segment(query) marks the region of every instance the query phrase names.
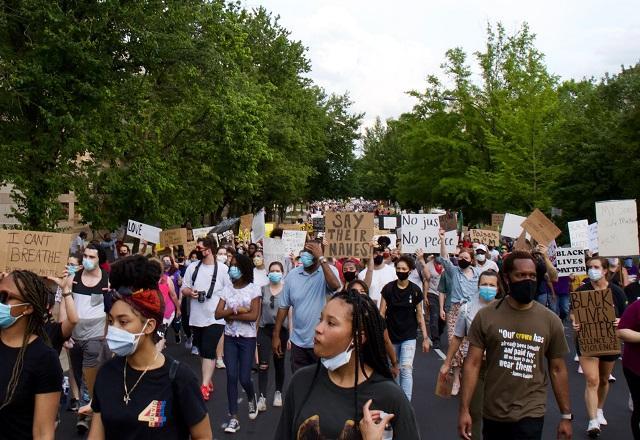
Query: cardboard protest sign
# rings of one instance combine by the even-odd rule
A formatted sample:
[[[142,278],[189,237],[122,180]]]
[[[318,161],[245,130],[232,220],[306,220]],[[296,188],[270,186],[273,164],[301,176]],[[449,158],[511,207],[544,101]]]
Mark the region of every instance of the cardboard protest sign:
[[[190,241],[182,244],[183,248],[183,254],[185,258],[188,258],[190,253],[194,250],[196,249],[197,243],[194,241]]]
[[[164,247],[178,245],[180,245],[188,241],[187,228],[180,228],[178,229],[174,229],[164,230],[160,232],[160,245]]]
[[[379,227],[380,229],[389,230],[394,230],[399,227],[398,226],[398,217],[396,216],[380,216],[379,219]]]
[[[128,220],[127,231],[127,236],[142,239],[154,244],[160,242],[160,233],[162,229],[133,220]]]
[[[273,262],[277,261],[281,263],[285,267],[286,267],[285,263],[287,254],[285,248],[285,244],[283,240],[279,238],[273,238],[265,237],[263,241],[263,254],[266,268]]]
[[[568,228],[570,237],[571,247],[574,248],[584,249],[588,249],[589,245],[589,227],[588,220],[579,220],[577,221],[568,222]]]
[[[491,219],[491,224],[492,226],[496,226],[501,228],[503,224],[505,218],[505,214],[503,214],[493,213]]]
[[[299,231],[302,230],[303,226],[303,224],[279,224],[278,227],[284,231],[289,230]]]
[[[504,215],[504,216],[501,234],[503,236],[515,239],[519,237],[522,231],[522,224],[526,219],[526,217],[508,213]]]
[[[253,218],[253,214],[245,214],[240,217],[240,230],[248,230],[250,231],[252,227]]]
[[[401,244],[403,253],[413,253],[420,248],[426,253],[439,253],[441,241],[439,235],[440,223],[438,214],[405,214],[401,216]],[[458,236],[457,231],[450,231],[445,233],[445,245],[448,253],[453,253],[458,243]]]
[[[620,200],[616,201],[596,202],[596,215],[598,223],[598,239],[599,255],[606,257],[640,255],[638,239],[637,207],[635,200]]]
[[[576,322],[580,324],[580,330],[577,334],[582,356],[620,355],[620,342],[616,335],[613,324],[616,319],[612,293],[610,289],[596,291],[592,290],[577,292],[571,292],[571,306]]]
[[[454,213],[449,213],[439,216],[440,227],[446,231],[457,231],[457,215],[454,211]]]
[[[356,212],[327,212],[325,218],[325,237],[328,243],[325,247],[325,256],[330,257],[345,257],[366,258],[371,257],[370,244],[373,239],[373,235],[374,225],[373,220],[374,216],[373,213]]]
[[[484,244],[490,246],[498,246],[500,243],[500,235],[497,231],[478,229],[470,229],[470,235],[471,241]]]
[[[530,252],[532,248],[530,243],[527,241],[526,234],[526,233],[523,229],[522,231],[516,240],[513,246],[513,250],[519,250],[528,251]]]
[[[558,276],[582,275],[586,274],[585,255],[584,249],[580,248],[556,248],[556,265]]]
[[[0,230],[0,272],[10,272],[14,270],[28,270],[42,276],[61,276],[65,268],[73,235],[46,232],[15,230]]]
[[[282,240],[284,243],[285,251],[287,255],[293,252],[296,256],[304,247],[306,242],[307,232],[305,231],[294,231],[290,230],[288,231],[283,231]]]
[[[597,223],[590,224],[588,229],[589,235],[589,248],[590,252],[594,253],[598,253],[599,249],[598,242],[598,223],[596,222]]]
[[[522,224],[522,226],[537,242],[546,246],[553,240],[561,234],[561,230],[537,208],[536,208]]]

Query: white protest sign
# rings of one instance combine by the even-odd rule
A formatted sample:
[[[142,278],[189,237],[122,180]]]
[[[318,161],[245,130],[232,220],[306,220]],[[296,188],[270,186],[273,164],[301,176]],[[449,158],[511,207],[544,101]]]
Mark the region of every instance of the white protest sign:
[[[635,200],[621,200],[617,201],[596,202],[595,206],[596,210],[596,216],[598,223],[598,239],[599,255],[606,257],[637,255],[640,253],[638,243],[637,207]]]
[[[503,236],[515,239],[519,237],[523,229],[521,225],[526,219],[526,217],[508,213],[506,213],[504,218],[501,233],[502,237]]]
[[[383,226],[379,229],[392,230],[397,228],[397,218],[394,216],[386,216],[382,217],[383,221]]]
[[[251,236],[252,242],[256,243],[260,240],[264,238],[266,234],[265,217],[265,210],[261,209],[253,218]]]
[[[590,224],[588,228],[589,240],[589,247],[588,247],[591,253],[598,253],[599,248],[598,245],[598,223],[596,222],[597,223]]]
[[[286,230],[283,231],[282,240],[284,243],[285,252],[287,255],[292,252],[296,255],[304,248],[306,240],[307,232],[305,231]]]
[[[266,268],[273,262],[277,261],[281,263],[286,268],[285,262],[286,258],[285,242],[279,238],[273,238],[265,237],[263,240],[263,254]]]
[[[586,274],[585,257],[584,249],[580,248],[558,248],[556,251],[556,265],[558,276],[582,275]]]
[[[580,220],[576,221],[568,222],[568,228],[570,237],[571,247],[581,249],[587,249],[589,246],[589,227],[588,220]]]
[[[211,229],[213,229],[213,226],[207,226],[209,227],[205,227],[192,229],[193,236],[195,240],[206,237]]]
[[[438,214],[404,214],[401,218],[401,229],[402,227],[401,239],[402,253],[413,253],[420,248],[426,253],[440,253],[440,242],[439,231],[440,227]],[[458,238],[457,231],[450,231],[445,233],[445,245],[448,253],[453,253],[458,243]]]
[[[129,237],[133,237],[145,240],[148,242],[156,244],[160,243],[160,233],[162,229],[133,220],[128,220],[127,230],[127,234]]]

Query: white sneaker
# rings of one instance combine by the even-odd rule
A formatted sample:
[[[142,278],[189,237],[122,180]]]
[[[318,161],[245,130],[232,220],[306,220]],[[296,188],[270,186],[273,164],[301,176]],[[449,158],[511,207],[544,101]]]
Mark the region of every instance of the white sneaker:
[[[257,402],[257,410],[263,412],[267,410],[266,402],[266,398],[262,395],[261,394]]]
[[[604,416],[603,411],[602,409],[598,409],[597,412],[597,420],[600,426],[607,426],[607,421]]]
[[[275,407],[281,407],[282,405],[282,396],[280,391],[276,391],[274,396],[273,405]]]
[[[583,370],[581,366],[579,366],[577,371],[579,374],[583,374]]]
[[[590,438],[595,438],[599,437],[601,431],[600,430],[600,426],[597,419],[594,419],[589,421],[588,427],[587,429],[587,433]]]
[[[579,358],[577,354],[576,354],[574,358],[575,363],[576,362],[579,362]]]
[[[610,383],[615,383],[617,379],[611,374],[610,375],[608,381]]]
[[[254,420],[256,419],[258,415],[258,411],[256,399],[254,394],[254,398],[248,401],[249,417],[250,420]]]
[[[221,359],[217,359],[215,365],[217,369],[225,369],[226,367],[223,360]]]
[[[193,337],[190,337],[185,340],[185,347],[187,350],[191,350],[193,345],[192,346],[193,341]]]
[[[193,345],[191,349],[191,354],[194,355],[199,356],[199,351],[197,346]]]

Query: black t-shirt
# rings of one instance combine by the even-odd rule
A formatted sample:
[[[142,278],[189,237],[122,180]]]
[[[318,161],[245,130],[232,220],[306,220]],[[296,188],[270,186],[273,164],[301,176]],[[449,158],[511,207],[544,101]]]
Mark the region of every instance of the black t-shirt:
[[[116,356],[103,365],[97,375],[92,403],[93,412],[100,413],[107,439],[125,440],[130,439],[189,439],[191,427],[202,421],[207,414],[207,410],[201,394],[198,381],[192,370],[182,363],[178,366],[173,383],[170,378],[170,367],[174,360],[166,356],[164,365],[160,368],[148,371],[132,392],[131,389],[142,373],[127,366],[127,386],[130,391],[130,401],[127,406],[124,402],[124,389],[123,374],[125,363],[125,357]]]
[[[615,284],[609,283],[609,288],[611,289],[613,298],[616,317],[621,317],[626,307],[627,303],[627,299],[625,293],[619,286]],[[586,282],[580,286],[577,290],[578,291],[596,290],[590,282]]]
[[[396,281],[392,281],[383,287],[381,294],[387,304],[386,313],[386,321],[390,339],[392,343],[396,344],[405,341],[417,338],[417,334],[418,322],[416,314],[418,306],[423,299],[423,295],[418,286],[410,281],[407,288],[403,289],[399,288]]]
[[[45,324],[45,330],[50,340],[51,345],[56,352],[60,355],[62,348],[64,344],[65,340],[62,333],[62,323],[53,322],[49,322]]]
[[[368,399],[374,399],[370,408],[396,414],[391,423],[394,431],[394,438],[416,440],[420,438],[413,409],[400,387],[392,380],[375,373],[366,381],[358,386],[358,420],[355,420],[354,388],[342,388],[336,385],[330,379],[327,371],[322,365],[314,384],[314,378],[317,366],[313,365],[301,369],[293,375],[285,397],[284,406],[276,432],[273,440],[304,440],[327,439],[360,440],[361,436],[353,427],[362,419],[362,408]],[[304,401],[310,389],[308,399]]]
[[[627,298],[628,305],[629,305],[635,301],[639,298],[640,298],[640,282],[636,280],[636,282],[631,283],[624,288],[624,291]]]
[[[0,437],[4,440],[23,440],[32,438],[33,421],[36,395],[58,392],[62,391],[63,372],[56,352],[39,337],[29,344],[24,355],[23,364],[17,388],[10,404],[0,410]],[[20,348],[7,347],[0,339],[0,405],[5,401],[7,389]]]

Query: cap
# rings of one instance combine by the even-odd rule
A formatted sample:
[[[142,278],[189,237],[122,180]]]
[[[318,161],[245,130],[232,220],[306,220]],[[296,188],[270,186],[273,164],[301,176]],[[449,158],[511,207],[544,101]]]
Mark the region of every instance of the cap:
[[[475,247],[476,252],[480,250],[484,251],[485,253],[487,252],[487,248],[486,245],[482,244],[478,244],[476,248]]]

